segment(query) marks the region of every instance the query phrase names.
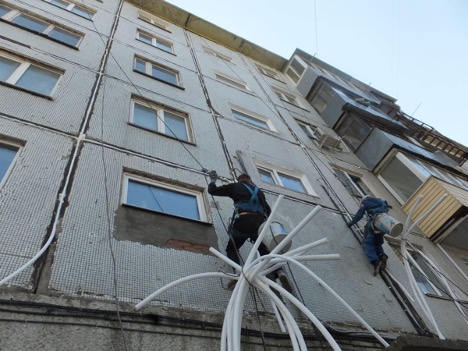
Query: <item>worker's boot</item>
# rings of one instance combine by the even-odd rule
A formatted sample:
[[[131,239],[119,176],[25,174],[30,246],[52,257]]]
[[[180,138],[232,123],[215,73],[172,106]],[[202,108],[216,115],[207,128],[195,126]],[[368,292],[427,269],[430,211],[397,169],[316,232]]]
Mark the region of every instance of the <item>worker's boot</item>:
[[[282,287],[290,293],[292,294],[293,293],[293,289],[287,276],[282,269],[277,270],[278,278],[280,280]]]
[[[232,289],[233,291],[237,283],[237,280],[231,280],[227,285],[227,289],[232,291]]]
[[[385,254],[380,257],[380,262],[381,264],[379,270],[380,272],[386,269],[387,265],[387,262],[388,258]]]
[[[383,261],[379,260],[377,261],[373,264],[374,268],[374,272],[373,275],[376,276],[379,274],[382,264],[382,262]]]

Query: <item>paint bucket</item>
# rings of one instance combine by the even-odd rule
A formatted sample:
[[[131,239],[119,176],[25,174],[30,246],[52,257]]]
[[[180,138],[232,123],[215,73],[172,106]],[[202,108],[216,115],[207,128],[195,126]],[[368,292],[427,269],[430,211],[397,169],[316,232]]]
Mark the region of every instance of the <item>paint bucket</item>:
[[[390,216],[384,213],[382,213],[377,216],[374,220],[373,225],[376,230],[381,231],[393,237],[396,237],[400,235],[403,229],[403,224],[399,222]]]
[[[282,224],[278,222],[271,222],[270,227],[267,231],[263,239],[263,243],[265,244],[269,251],[271,251],[279,245],[287,236],[286,230]],[[290,248],[293,242],[289,241],[283,248],[279,253],[281,254],[287,252]],[[263,229],[266,222],[261,225],[259,229],[258,234],[260,234]]]

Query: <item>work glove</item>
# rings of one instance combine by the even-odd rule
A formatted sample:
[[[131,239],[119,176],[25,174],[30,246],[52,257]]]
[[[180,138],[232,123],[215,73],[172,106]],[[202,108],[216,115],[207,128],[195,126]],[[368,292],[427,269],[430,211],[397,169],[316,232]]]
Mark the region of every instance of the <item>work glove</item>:
[[[208,173],[208,174],[210,178],[211,182],[211,183],[215,183],[218,178],[217,172],[214,170],[213,170]]]
[[[347,227],[351,228],[353,225],[353,223],[351,222],[347,222]]]

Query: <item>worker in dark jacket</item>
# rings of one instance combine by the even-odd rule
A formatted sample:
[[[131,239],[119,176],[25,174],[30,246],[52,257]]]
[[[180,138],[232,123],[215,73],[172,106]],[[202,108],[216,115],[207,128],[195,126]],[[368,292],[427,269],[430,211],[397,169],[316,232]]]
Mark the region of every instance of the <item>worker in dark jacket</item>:
[[[364,232],[364,239],[363,244],[364,250],[370,262],[374,267],[374,276],[386,268],[387,261],[388,257],[385,253],[382,246],[384,241],[383,237],[384,233],[375,229],[373,222],[379,214],[386,213],[388,212],[390,207],[385,200],[368,196],[365,196],[361,201],[360,207],[352,221],[348,223],[348,228],[358,223],[363,217],[365,213],[367,216],[367,221]]]
[[[246,240],[256,241],[260,226],[264,223],[271,212],[271,208],[266,201],[264,194],[252,181],[249,175],[243,173],[237,178],[237,182],[221,186],[216,186],[217,175],[214,170],[209,173],[211,181],[208,187],[208,191],[211,195],[229,197],[234,200],[235,212],[229,230],[230,239],[226,249],[227,257],[240,265],[240,255],[239,250]],[[273,280],[279,278],[284,288],[291,293],[292,289],[285,273],[280,269],[272,273]],[[257,247],[261,256],[271,253],[263,242]],[[233,289],[236,281],[231,281],[228,287]]]

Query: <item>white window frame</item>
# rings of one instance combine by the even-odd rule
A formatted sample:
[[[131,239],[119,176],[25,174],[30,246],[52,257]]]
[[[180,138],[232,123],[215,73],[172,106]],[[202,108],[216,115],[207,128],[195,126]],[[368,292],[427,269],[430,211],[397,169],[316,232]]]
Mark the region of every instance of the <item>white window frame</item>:
[[[170,191],[176,192],[193,196],[196,198],[198,210],[200,217],[198,220],[186,217],[176,215],[172,214],[167,214],[169,215],[190,220],[192,220],[204,222],[208,222],[208,217],[206,209],[204,197],[202,192],[195,190],[176,185],[170,184],[164,182],[151,179],[127,173],[124,173],[124,176],[122,189],[121,204],[136,208],[141,208],[127,203],[128,193],[128,184],[129,180],[135,180],[133,181],[144,183],[153,186],[163,188]],[[141,209],[157,213],[166,213],[145,208]]]
[[[309,136],[306,132],[307,137],[312,140],[317,144],[320,139],[324,133],[318,126],[316,126],[304,121],[296,119],[296,121],[300,126],[304,126],[309,132],[312,136],[313,137]]]
[[[241,123],[248,125],[248,126],[256,128],[260,130],[278,133],[278,132],[271,120],[266,117],[263,116],[250,111],[238,106],[232,105],[230,104],[231,111],[233,119],[238,122]],[[234,114],[234,110],[235,111],[253,119],[256,120],[266,123],[269,129],[265,129],[258,126],[237,118]]]
[[[215,76],[218,81],[225,84],[240,90],[248,92],[252,92],[252,90],[246,83],[241,80],[237,79],[233,77],[217,71],[215,71]]]
[[[288,93],[278,88],[273,87],[275,88],[271,88],[279,99],[295,106],[302,108],[301,104],[300,104],[298,99],[297,96],[294,95],[290,93]]]
[[[342,173],[353,187],[356,191],[356,192],[360,194],[360,198],[361,198],[367,195],[371,196],[375,196],[376,193],[374,189],[367,184],[362,176],[362,175],[353,172],[349,172],[348,170],[340,168],[334,168],[336,167],[332,168],[335,173],[338,172]],[[361,189],[361,188],[352,177],[359,178],[360,181],[368,188],[370,193],[368,194],[364,193]],[[356,197],[356,195],[352,194],[351,195]]]
[[[276,80],[281,81],[278,76],[277,72],[271,69],[264,67],[260,65],[256,64],[257,69],[264,75],[265,75],[271,78]]]
[[[210,48],[203,46],[203,50],[208,54],[216,57],[226,62],[232,63],[232,58],[217,51],[211,48]]]
[[[180,72],[166,66],[154,62],[140,56],[135,56],[134,59],[133,67],[136,71],[141,73],[140,71],[136,70],[135,66],[136,60],[140,60],[144,62],[145,64],[145,70],[143,73],[157,80],[165,83],[171,85],[175,85],[179,87],[182,87],[182,83],[181,79]],[[152,75],[152,67],[155,66],[161,69],[162,70],[175,74],[176,78],[176,84],[173,83],[156,77]]]
[[[133,98],[131,101],[131,109],[130,118],[129,122],[133,125],[141,128],[179,140],[183,142],[188,142],[193,143],[193,136],[192,129],[191,120],[188,114],[183,112],[179,111],[154,103],[139,99]],[[158,115],[154,117],[157,119],[157,126],[158,130],[155,130],[136,124],[134,120],[135,103],[145,107],[150,108]],[[180,139],[173,135],[169,130],[166,132],[165,116],[164,112],[168,112],[182,118],[184,118],[185,122],[185,126],[188,140]]]
[[[162,29],[170,33],[171,31],[167,28],[169,28],[169,23],[165,21],[146,12],[140,11],[138,11],[138,16],[137,14],[138,19],[139,19],[156,27],[160,29]]]
[[[264,183],[281,187],[286,190],[301,194],[308,195],[319,198],[318,194],[314,190],[311,184],[305,175],[297,172],[293,172],[277,167],[275,167],[269,164],[259,162],[255,162],[256,168],[260,181],[261,177],[259,170],[269,172],[272,176],[275,184],[267,183],[269,182],[264,182]],[[296,190],[288,188],[284,186],[278,173],[280,173],[290,177],[295,178],[301,182],[306,192],[300,192]]]
[[[42,64],[35,63],[10,55],[0,52],[0,56],[11,60],[20,63],[20,64],[16,69],[4,83],[8,84],[15,87],[19,89],[23,89],[30,92],[34,94],[51,97],[54,93],[63,74],[62,72],[48,68],[45,68]],[[46,95],[26,88],[16,86],[16,84],[30,66],[34,66],[47,71],[53,72],[59,75],[59,77],[54,87],[50,93],[50,95]]]
[[[162,38],[155,35],[139,29],[137,29],[137,32],[136,39],[144,43],[146,43],[146,42],[140,39],[140,34],[144,35],[145,36],[150,37],[152,42],[151,45],[152,46],[162,51],[174,54],[174,47],[172,42],[168,40]],[[158,42],[161,42],[170,47],[170,51],[164,49],[159,46],[158,47]]]
[[[0,147],[4,146],[3,145],[12,147],[17,148],[17,151],[15,156],[12,160],[4,175],[2,179],[0,179],[0,190],[2,189],[7,180],[11,173],[13,168],[19,157],[21,151],[22,151],[23,147],[17,144],[11,142],[5,141],[0,139]]]
[[[52,2],[52,0],[42,0],[49,3],[52,5],[68,11],[77,15],[83,18],[87,19],[92,20],[96,12],[95,10],[88,8],[88,7],[81,4],[77,4],[67,0],[60,0],[67,3],[69,3],[69,5],[65,8],[55,5]],[[83,9],[88,12],[89,12],[90,16],[89,18],[78,14],[73,12],[72,11],[72,9],[75,7],[81,8]]]
[[[306,63],[298,56],[294,56],[291,61],[286,70],[286,74],[296,86],[306,71],[308,67],[307,63]],[[300,65],[304,67],[304,69],[302,73],[300,74],[296,71],[292,65],[292,63],[295,59]],[[291,71],[297,78],[296,82],[288,73],[288,71]]]
[[[72,47],[78,48],[83,39],[84,35],[81,33],[76,32],[66,27],[57,25],[52,23],[48,20],[44,18],[29,14],[21,11],[17,9],[13,9],[7,6],[4,6],[11,9],[10,12],[6,13],[3,17],[0,17],[1,18],[6,21],[12,23],[12,25],[18,26],[27,30],[46,35],[48,36],[51,31],[55,28],[68,32],[79,37],[80,38],[76,45],[72,45],[54,38],[50,37],[48,38],[50,39]],[[17,24],[12,21],[21,15],[24,15],[32,18],[36,20],[48,25],[42,32],[39,32]]]

